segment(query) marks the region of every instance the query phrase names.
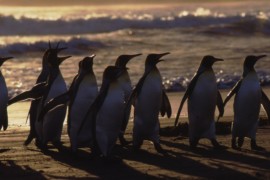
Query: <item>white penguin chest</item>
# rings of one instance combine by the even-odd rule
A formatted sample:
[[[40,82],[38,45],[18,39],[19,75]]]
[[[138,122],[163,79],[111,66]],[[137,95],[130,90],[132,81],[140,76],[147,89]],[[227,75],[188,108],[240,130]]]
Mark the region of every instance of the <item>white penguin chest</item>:
[[[97,96],[98,93],[98,89],[96,81],[94,77],[90,77],[88,76],[84,78],[80,84],[80,85],[76,94],[72,107],[72,114],[73,114],[77,117],[79,113],[81,118],[82,117],[85,115],[83,115],[89,108],[89,107],[93,102]]]
[[[130,96],[132,91],[132,87],[130,79],[128,75],[129,74],[124,74],[118,78],[118,81],[123,90],[125,94],[125,100],[128,100],[129,96]]]
[[[160,96],[162,92],[162,80],[159,72],[157,71],[151,71],[146,78],[141,89],[140,96],[142,97],[146,97],[146,99],[156,100],[154,99],[157,98],[157,96]]]
[[[47,102],[53,98],[57,96],[66,92],[67,90],[66,84],[61,74],[59,74],[56,78],[51,86],[49,93],[47,97],[46,102]]]
[[[86,76],[82,81],[80,84],[80,85],[76,94],[76,97],[74,102],[78,103],[82,102],[83,105],[85,102],[89,102],[89,101],[93,102],[98,93],[98,89],[96,81],[94,77],[92,76]]]
[[[112,109],[117,109],[117,107],[122,106],[123,106],[124,100],[124,95],[123,91],[119,85],[120,84],[114,83],[116,84],[112,84],[109,89],[107,93],[107,95],[102,106],[104,108],[110,107],[108,108]],[[111,106],[113,105],[116,105],[116,107]]]
[[[196,83],[192,93],[189,99],[189,101],[194,101],[194,103],[205,104],[207,103],[216,104],[217,88],[216,79],[213,71],[207,71],[203,73],[202,73],[198,79]]]
[[[240,105],[241,107],[242,105],[246,107],[249,106],[256,106],[256,107],[260,106],[261,94],[261,89],[260,85],[256,72],[250,72],[242,81],[241,86],[236,96],[236,100],[235,103]]]
[[[109,122],[113,122],[114,120],[118,121],[122,119],[119,117],[122,117],[124,108],[124,94],[122,89],[119,85],[118,83],[114,83],[112,84],[111,84],[103,103],[98,113],[98,117],[101,124],[103,120],[105,124],[106,123],[109,121]]]

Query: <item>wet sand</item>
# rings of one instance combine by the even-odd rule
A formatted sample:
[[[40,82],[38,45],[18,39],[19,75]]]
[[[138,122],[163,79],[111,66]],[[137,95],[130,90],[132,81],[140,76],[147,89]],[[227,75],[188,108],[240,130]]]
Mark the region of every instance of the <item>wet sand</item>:
[[[49,152],[45,154],[35,147],[33,141],[27,148],[22,145],[28,134],[29,127],[24,124],[28,112],[29,102],[25,102],[12,105],[8,108],[10,122],[10,126],[7,131],[0,131],[0,179],[227,179],[231,178],[246,179],[270,179],[270,125],[259,126],[257,136],[257,143],[267,149],[263,152],[251,151],[249,144],[249,139],[246,139],[241,151],[237,151],[230,148],[230,134],[217,135],[217,139],[221,144],[229,148],[223,151],[215,151],[208,140],[202,139],[199,144],[197,150],[191,151],[189,147],[188,138],[185,136],[177,136],[166,133],[170,130],[174,123],[174,119],[181,97],[184,93],[170,93],[169,97],[171,101],[173,109],[173,118],[169,119],[160,119],[162,131],[161,142],[163,148],[168,151],[168,155],[164,156],[156,152],[151,142],[145,141],[140,151],[134,152],[131,146],[123,148],[116,144],[113,154],[123,160],[107,161],[97,158],[91,158],[89,148],[80,149],[76,156],[71,154],[66,151],[60,153],[55,148],[50,146]],[[221,119],[221,122],[230,122],[232,119],[232,101],[230,101],[225,112],[225,117]],[[63,133],[62,139],[64,147],[69,148],[69,142],[65,127]],[[132,123],[130,123],[127,130],[126,136],[128,140],[131,140]],[[180,122],[186,122],[186,106],[184,108]],[[261,112],[262,118],[266,118],[264,112]],[[270,90],[266,89],[268,97]],[[22,123],[20,125],[16,125],[17,121]],[[221,93],[225,96],[227,91]]]

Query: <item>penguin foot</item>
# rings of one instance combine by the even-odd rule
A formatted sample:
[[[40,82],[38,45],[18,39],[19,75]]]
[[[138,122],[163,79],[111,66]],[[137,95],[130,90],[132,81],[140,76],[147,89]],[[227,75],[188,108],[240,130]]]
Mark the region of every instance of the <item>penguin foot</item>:
[[[265,151],[265,148],[262,147],[257,145],[255,140],[251,140],[251,149],[257,151]]]
[[[44,144],[37,139],[36,138],[35,144],[41,151],[46,152],[48,151],[48,148],[47,144]]]
[[[194,150],[194,148],[195,150],[197,146],[199,141],[198,139],[193,139],[195,140],[190,140],[190,149]]]
[[[144,141],[133,141],[133,150],[137,152],[138,152],[143,142]]]
[[[94,145],[91,149],[91,157],[97,157],[101,156],[101,152],[99,148],[95,146]]]
[[[243,137],[239,137],[238,140],[237,144],[238,142],[238,147],[241,148],[244,142],[244,138]]]
[[[223,150],[227,149],[227,147],[219,144],[216,139],[211,139],[211,142],[215,150]]]
[[[236,138],[233,138],[231,142],[231,145],[232,149],[239,150],[241,150],[241,148],[236,145]]]
[[[63,143],[60,141],[55,141],[51,143],[53,144],[53,146],[58,149],[59,152],[62,152],[64,149]]]
[[[231,148],[239,151],[242,149],[235,144],[230,146],[233,147]]]
[[[168,155],[167,151],[164,150],[159,143],[154,143],[154,146],[157,152],[163,154],[164,155]]]
[[[34,138],[34,136],[32,136],[31,132],[25,141],[24,144],[24,146],[28,146],[32,141]]]
[[[140,150],[140,145],[133,145],[133,149],[136,153],[137,152]]]
[[[120,143],[122,146],[126,146],[130,144],[131,142],[132,141],[127,141],[124,137],[123,135],[119,135],[119,139]]]

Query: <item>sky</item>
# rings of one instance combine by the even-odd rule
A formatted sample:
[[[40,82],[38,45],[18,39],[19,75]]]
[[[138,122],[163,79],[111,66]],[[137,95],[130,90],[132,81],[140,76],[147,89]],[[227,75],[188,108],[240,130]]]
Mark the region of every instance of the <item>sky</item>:
[[[180,3],[187,2],[185,3],[196,2],[230,2],[239,1],[244,3],[246,1],[252,1],[250,0],[0,0],[0,5],[6,5],[25,6],[41,6],[60,5],[85,5],[83,4],[92,5],[98,5],[98,4],[102,5],[106,5],[111,4],[109,5],[118,4],[134,4],[139,3],[156,4],[165,3],[163,4],[172,3]],[[266,0],[259,0],[262,1],[268,1]]]
[[[160,3],[177,2],[188,1],[186,0],[32,0],[0,0],[0,5],[25,5],[30,6],[28,5],[38,6],[57,5],[71,5],[96,4],[117,4],[121,3],[121,4],[140,3],[146,3],[144,2],[151,3]]]

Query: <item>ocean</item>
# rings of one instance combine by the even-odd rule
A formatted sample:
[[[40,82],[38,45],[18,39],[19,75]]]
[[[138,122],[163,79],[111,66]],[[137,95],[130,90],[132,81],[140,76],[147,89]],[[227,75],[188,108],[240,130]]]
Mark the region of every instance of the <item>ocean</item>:
[[[43,53],[48,47],[49,40],[54,47],[60,41],[60,46],[69,48],[58,55],[61,56],[72,55],[72,57],[64,62],[60,67],[68,86],[78,71],[78,62],[86,56],[96,54],[94,62],[94,69],[99,85],[101,84],[103,70],[109,65],[113,65],[117,57],[122,54],[133,54],[142,53],[143,55],[132,60],[128,65],[132,82],[135,86],[144,71],[144,64],[146,56],[150,53],[159,53],[170,52],[158,66],[163,77],[164,86],[168,92],[184,91],[197,69],[203,56],[212,55],[225,60],[213,65],[217,78],[217,82],[220,89],[231,89],[242,75],[243,61],[247,55],[259,55],[264,54],[269,55],[270,47],[270,2],[266,1],[247,2],[243,1],[235,2],[230,1],[221,3],[201,3],[197,2],[189,3],[120,5],[70,6],[36,6],[12,7],[0,6],[0,56],[13,56],[14,58],[4,64],[1,68],[2,72],[6,79],[10,97],[29,89],[33,86],[41,70],[41,61]],[[270,56],[258,61],[255,67],[263,86],[270,86]]]

